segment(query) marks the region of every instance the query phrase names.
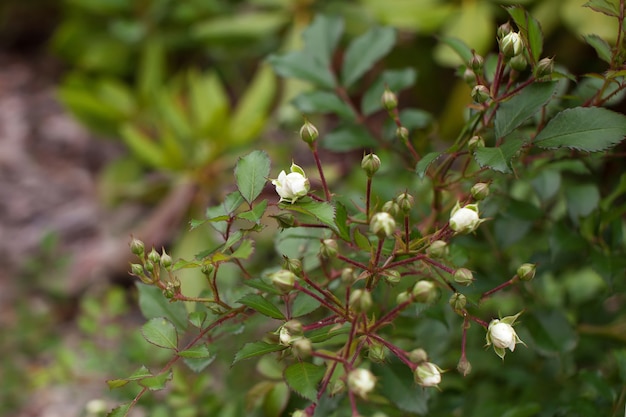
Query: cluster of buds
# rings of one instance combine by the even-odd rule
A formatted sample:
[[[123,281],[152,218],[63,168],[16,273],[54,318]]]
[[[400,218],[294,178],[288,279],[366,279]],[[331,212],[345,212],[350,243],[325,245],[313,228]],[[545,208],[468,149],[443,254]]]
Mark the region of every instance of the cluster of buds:
[[[414,379],[417,384],[423,387],[437,387],[441,381],[442,369],[433,363],[428,361],[428,356],[425,350],[420,348],[417,348],[408,353],[409,360],[417,365],[414,370]]]
[[[144,243],[140,240],[132,237],[130,244],[131,252],[138,257],[141,263],[130,263],[130,274],[137,277],[145,284],[156,284],[160,279],[161,268],[164,268],[167,272],[172,272],[173,262],[171,257],[163,248],[161,254],[153,247],[150,252],[146,254]],[[168,290],[166,294],[170,299],[175,293],[180,292],[180,282],[176,277],[170,276],[170,280],[167,284]]]
[[[307,195],[310,188],[310,183],[303,169],[294,163],[292,163],[289,175],[284,170],[280,172],[278,178],[271,181],[280,197],[280,202],[285,201],[290,202],[291,204],[295,203],[298,199]]]

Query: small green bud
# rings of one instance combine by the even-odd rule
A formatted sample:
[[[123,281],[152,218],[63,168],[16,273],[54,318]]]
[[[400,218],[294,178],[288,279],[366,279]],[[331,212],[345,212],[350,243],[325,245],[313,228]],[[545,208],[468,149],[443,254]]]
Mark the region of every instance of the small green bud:
[[[453,276],[455,282],[463,286],[468,286],[472,284],[474,280],[473,274],[469,269],[465,268],[460,268],[455,271],[455,272]]]
[[[347,267],[342,269],[341,274],[341,280],[344,285],[348,286],[352,285],[355,281],[356,280],[356,276],[354,271],[353,268]]]
[[[214,271],[215,268],[213,264],[203,264],[201,268],[201,272],[205,275],[207,276],[211,275]]]
[[[165,249],[163,249],[162,252],[160,259],[160,262],[162,266],[166,269],[169,269],[172,265],[172,259],[170,255],[166,253]]]
[[[283,268],[292,272],[296,275],[299,276],[301,275],[303,270],[302,265],[302,263],[300,259],[284,257],[283,266]]]
[[[471,364],[464,355],[459,361],[457,366],[457,370],[465,377],[466,376],[470,373],[472,368]]]
[[[437,299],[438,295],[438,291],[436,285],[432,281],[426,280],[419,280],[415,285],[412,290],[413,297],[417,302],[424,303],[432,303]]]
[[[484,63],[484,58],[480,55],[473,53],[473,54],[469,61],[468,66],[476,73],[480,72],[482,70]]]
[[[381,239],[387,236],[391,236],[395,230],[396,226],[396,222],[390,214],[386,212],[378,212],[372,216],[370,223],[370,231],[375,234]]]
[[[161,258],[158,252],[157,252],[153,247],[151,251],[148,255],[148,259],[155,265],[159,265],[160,264],[160,260]]]
[[[302,337],[296,340],[291,344],[292,349],[292,353],[297,357],[301,359],[306,359],[311,355],[312,349],[312,344],[309,338]]]
[[[486,86],[482,85],[478,85],[474,86],[471,92],[471,96],[475,103],[482,104],[486,102],[491,98],[489,90]]]
[[[538,78],[550,77],[554,70],[554,64],[553,59],[549,58],[542,58],[537,64],[535,68],[535,76]]]
[[[485,143],[483,138],[480,136],[474,135],[476,136],[471,137],[468,142],[468,148],[470,152],[474,152],[477,148],[480,148],[485,147]]]
[[[401,126],[396,129],[396,136],[404,142],[407,142],[409,139],[409,131],[406,127],[402,126]]]
[[[428,356],[426,351],[422,348],[418,348],[411,351],[408,356],[410,361],[417,364],[428,361]]]
[[[514,56],[509,60],[510,67],[519,72],[523,71],[527,68],[528,64],[527,60],[526,59],[523,54],[522,54]]]
[[[506,22],[498,27],[497,32],[497,38],[500,39],[504,38],[507,35],[513,31],[513,29],[510,23]]]
[[[164,296],[169,299],[170,299],[174,298],[175,294],[175,290],[173,285],[170,283],[168,283],[166,287],[163,291]]]
[[[523,51],[524,46],[522,38],[517,32],[510,32],[501,39],[499,43],[500,49],[505,58],[510,58],[520,55]]]
[[[402,211],[406,214],[408,214],[411,210],[414,204],[414,200],[413,196],[405,192],[399,195],[395,200]]]
[[[298,320],[293,319],[288,321],[283,325],[284,328],[288,330],[291,335],[299,337],[303,335],[303,327],[302,323]]]
[[[371,308],[373,303],[371,294],[369,291],[361,289],[355,289],[350,295],[349,300],[349,304],[352,309],[357,312],[367,312]]]
[[[527,263],[523,263],[517,270],[517,275],[521,281],[528,281],[532,280],[535,276],[536,270],[536,266],[535,264]]]
[[[382,107],[388,111],[391,111],[397,108],[398,102],[397,96],[390,90],[386,88],[383,93],[381,99],[381,101]]]
[[[386,202],[385,202],[381,209],[384,212],[388,213],[392,216],[394,217],[398,215],[400,211],[400,207],[396,201],[394,200],[390,200]]]
[[[288,270],[280,270],[270,275],[272,283],[277,289],[283,293],[287,293],[291,291],[295,285],[296,277],[294,273]]]
[[[470,68],[466,68],[464,72],[462,77],[465,82],[468,86],[473,87],[477,85],[478,81],[476,73]]]
[[[132,263],[131,266],[131,274],[136,276],[139,277],[145,276],[145,272],[142,265]]]
[[[278,226],[283,229],[291,228],[295,226],[295,219],[293,215],[289,213],[280,213],[280,214],[272,216],[278,223]]]
[[[407,291],[403,291],[398,294],[396,298],[396,303],[399,305],[413,300],[411,293]]]
[[[428,255],[434,258],[444,258],[448,256],[449,250],[447,242],[440,240],[436,240],[430,244],[427,250]]]
[[[143,256],[145,249],[144,243],[140,240],[133,237],[132,238],[130,244],[131,252],[136,255],[139,256]]]
[[[470,193],[474,199],[479,201],[485,199],[489,194],[490,193],[489,186],[487,183],[476,183],[471,187],[470,192]]]
[[[338,253],[338,245],[336,240],[332,239],[325,239],[321,242],[320,251],[320,255],[324,258],[330,259],[336,257]]]
[[[154,272],[155,266],[153,262],[149,260],[145,262],[144,266],[146,271],[150,272],[150,273]]]
[[[374,176],[374,175],[379,169],[381,165],[381,162],[378,156],[372,153],[371,153],[364,156],[362,160],[361,165],[362,169],[366,172],[366,175],[370,178]]]
[[[299,132],[300,137],[303,141],[310,145],[312,145],[318,137],[319,133],[316,127],[311,123],[306,119]]]
[[[387,270],[383,272],[382,273],[387,284],[391,286],[395,286],[397,284],[401,281],[401,275],[399,271],[395,270]]]
[[[463,310],[465,308],[467,301],[466,296],[460,293],[454,293],[451,297],[449,301],[450,306],[452,307],[454,311],[458,312]]]
[[[369,345],[368,352],[368,357],[372,362],[379,363],[384,363],[386,356],[386,348],[382,343],[374,341]]]

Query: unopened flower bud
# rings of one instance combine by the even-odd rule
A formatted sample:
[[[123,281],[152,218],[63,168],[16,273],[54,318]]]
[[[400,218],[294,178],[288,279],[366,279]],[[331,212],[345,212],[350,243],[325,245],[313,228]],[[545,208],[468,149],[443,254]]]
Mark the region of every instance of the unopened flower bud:
[[[483,67],[484,63],[484,60],[482,56],[474,53],[470,59],[468,65],[473,71],[477,73],[481,71]]]
[[[481,84],[474,86],[471,92],[471,96],[475,103],[482,104],[486,102],[491,98],[489,90],[486,86],[485,86]]]
[[[430,257],[435,258],[445,258],[449,252],[448,243],[442,240],[437,240],[433,242],[428,246],[427,253]]]
[[[476,73],[470,68],[466,68],[463,73],[462,77],[465,82],[469,87],[473,87],[476,86],[478,82]]]
[[[486,342],[488,346],[493,345],[495,353],[501,358],[504,359],[506,347],[512,352],[513,352],[517,343],[523,343],[516,333],[512,326],[521,313],[519,313],[513,316],[508,316],[501,319],[494,319],[489,324],[486,336]]]
[[[316,127],[307,120],[306,119],[299,132],[300,137],[303,141],[310,145],[312,145],[318,137],[319,133]]]
[[[312,344],[309,338],[302,337],[292,342],[291,348],[292,346],[292,353],[297,357],[301,359],[307,358],[311,355],[312,349]]]
[[[298,276],[303,273],[302,272],[302,264],[301,259],[284,257],[283,266],[283,268],[292,272],[297,276]]]
[[[284,326],[282,326],[279,330],[279,343],[284,346],[290,346],[294,339],[293,338],[289,330]]]
[[[291,335],[298,336],[302,336],[303,332],[303,328],[302,323],[298,320],[289,320],[284,324],[284,328],[285,328],[289,331]]]
[[[507,58],[511,58],[520,55],[523,51],[523,46],[524,48],[522,37],[516,32],[510,32],[501,39],[499,44],[501,53]]]
[[[381,363],[385,361],[386,355],[386,350],[385,346],[381,343],[375,341],[370,344],[368,350],[368,357],[372,362]]]
[[[414,372],[414,379],[417,384],[424,387],[434,387],[438,385],[441,381],[441,369],[437,366],[430,362],[423,362],[417,366]]]
[[[295,410],[291,415],[291,417],[310,417],[310,416],[306,411],[302,410]]]
[[[536,266],[535,264],[527,263],[523,263],[517,270],[517,275],[521,281],[528,281],[532,280],[535,276],[536,270]]]
[[[388,111],[391,111],[397,108],[398,102],[397,96],[392,91],[387,88],[386,88],[383,93],[381,99],[381,103],[383,108]]]
[[[412,290],[412,294],[415,300],[416,301],[422,303],[431,303],[437,300],[438,295],[438,291],[436,285],[432,281],[426,280],[419,280],[415,285]]]
[[[396,136],[401,140],[406,143],[409,139],[409,131],[406,127],[402,126],[401,126],[396,129]]]
[[[144,266],[145,270],[151,273],[154,272],[155,268],[155,266],[153,262],[149,260],[145,262]]]
[[[381,162],[378,156],[372,153],[371,153],[364,156],[361,162],[361,166],[364,171],[369,178],[372,178],[379,169],[381,165]]]
[[[158,252],[157,252],[153,247],[151,251],[148,255],[148,259],[155,265],[159,265],[161,257],[160,256]]]
[[[295,220],[294,216],[290,213],[279,213],[279,214],[272,216],[278,223],[279,227],[283,228],[283,229],[295,227]]]
[[[136,276],[138,277],[145,276],[145,272],[142,265],[132,263],[131,266],[131,274]]]
[[[296,278],[295,274],[288,270],[280,270],[270,275],[273,286],[283,293],[287,293],[292,290],[295,284]]]
[[[459,312],[463,310],[465,307],[467,303],[467,299],[466,299],[465,295],[464,295],[460,293],[454,293],[451,297],[449,301],[449,305],[452,307],[455,312]]]
[[[405,192],[397,196],[395,200],[399,206],[402,211],[406,214],[410,212],[414,204],[414,200],[413,196]]]
[[[361,289],[355,289],[350,295],[349,300],[349,304],[352,309],[357,312],[367,312],[371,308],[373,303],[371,294],[369,291]]]
[[[474,152],[476,149],[480,148],[485,147],[485,143],[483,138],[480,136],[474,135],[476,136],[471,137],[468,142],[468,148],[470,152]]]
[[[542,78],[551,76],[554,70],[554,64],[553,59],[549,58],[542,58],[537,64],[535,68],[535,74],[536,78]]]
[[[201,271],[204,275],[208,276],[212,274],[214,272],[215,268],[213,264],[205,264],[201,266]]]
[[[399,305],[413,300],[412,294],[408,291],[404,291],[399,293],[396,297],[396,303]]]
[[[172,265],[172,259],[170,255],[166,253],[165,249],[163,249],[160,258],[160,262],[162,266],[166,269],[169,269]]]
[[[172,283],[168,283],[168,284],[164,290],[163,289],[163,294],[166,298],[170,299],[174,298],[175,294],[174,287],[170,284]]]
[[[498,27],[497,32],[497,38],[500,39],[504,38],[507,35],[513,31],[513,29],[509,22],[506,22]]]
[[[471,364],[464,355],[459,361],[457,366],[457,370],[465,377],[466,376],[470,373],[472,368]]]
[[[139,256],[143,256],[145,249],[144,243],[140,240],[133,237],[130,243],[131,252],[136,255]]]
[[[382,206],[381,210],[384,212],[388,213],[392,216],[394,216],[394,217],[398,215],[400,211],[400,207],[396,201],[394,200],[390,200],[386,202]]]
[[[368,393],[370,393],[374,388],[376,384],[376,379],[374,375],[369,370],[362,368],[356,368],[351,371],[348,375],[347,383],[350,391],[359,396],[366,399]]]
[[[356,276],[354,271],[353,268],[347,267],[342,269],[341,274],[341,279],[342,283],[348,286],[352,285],[356,279]]]
[[[320,249],[320,255],[324,258],[333,258],[337,256],[338,252],[338,245],[336,240],[332,239],[324,239],[321,244]]]
[[[468,286],[472,284],[474,280],[473,274],[469,269],[465,268],[460,268],[455,271],[455,272],[453,276],[455,282],[463,286]]]
[[[428,361],[428,356],[426,351],[422,348],[418,348],[411,351],[408,356],[410,361],[417,364]]]
[[[514,56],[510,59],[509,63],[512,69],[513,69],[519,72],[524,71],[528,65],[528,63],[526,59],[523,54],[522,54]]]
[[[481,183],[481,182],[473,185],[470,190],[470,193],[474,199],[479,201],[484,199],[488,196],[490,191],[489,189],[489,185],[486,183]]]
[[[469,204],[463,207],[462,208],[458,201],[452,210],[449,222],[450,228],[457,233],[462,234],[470,233],[476,230],[481,223],[485,221],[485,219],[480,219],[477,204]]]
[[[391,236],[395,230],[396,226],[396,222],[390,214],[386,212],[378,212],[372,216],[370,223],[370,229],[372,233],[376,234],[379,238],[383,238],[387,236]]]
[[[391,286],[395,286],[397,284],[401,281],[401,275],[399,271],[395,270],[387,270],[381,273],[384,276],[385,282]]]

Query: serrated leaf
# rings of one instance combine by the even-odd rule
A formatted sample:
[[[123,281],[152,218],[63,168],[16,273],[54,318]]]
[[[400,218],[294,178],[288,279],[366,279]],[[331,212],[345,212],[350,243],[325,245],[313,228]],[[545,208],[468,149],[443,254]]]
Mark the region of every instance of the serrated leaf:
[[[319,87],[330,89],[335,88],[335,80],[329,68],[323,65],[319,62],[310,54],[305,51],[297,51],[282,55],[269,55],[268,62],[273,66],[276,73],[284,77],[292,77],[307,81]]]
[[[530,49],[531,55],[530,53],[531,62],[536,63],[541,56],[543,45],[543,37],[540,26],[538,21],[531,16],[523,7],[519,6],[504,7],[513,19],[518,27],[526,45]]]
[[[578,107],[564,110],[551,119],[546,126],[535,138],[534,144],[542,148],[550,149],[563,147],[590,152],[602,151],[611,147],[622,141],[626,135],[626,116],[603,108],[595,108]]]
[[[508,173],[512,172],[511,167],[511,160],[517,153],[524,143],[523,139],[514,136],[506,138],[500,147],[485,147],[477,148],[474,153],[474,158],[481,167],[487,167],[493,170],[504,173]]]
[[[207,318],[207,313],[204,311],[196,311],[189,313],[188,319],[191,324],[195,327],[202,329],[203,328]]]
[[[300,362],[287,367],[284,372],[285,379],[290,388],[305,398],[311,401],[315,401],[317,394],[317,386],[325,374],[325,367],[319,366],[304,362]]]
[[[242,259],[246,259],[250,257],[254,251],[254,241],[250,239],[244,239],[241,243],[237,249],[230,255],[234,258]]]
[[[422,157],[418,162],[415,170],[419,178],[423,179],[427,171],[431,164],[444,154],[444,152],[430,152]]]
[[[317,300],[305,294],[300,293],[295,299],[292,306],[291,311],[291,315],[295,318],[303,316],[308,314],[314,311],[320,307],[321,303]]]
[[[233,365],[238,362],[244,360],[249,359],[253,357],[263,355],[278,351],[283,350],[287,347],[277,344],[271,344],[264,342],[252,342],[244,345],[236,354],[232,364]]]
[[[342,118],[351,121],[355,120],[356,115],[353,110],[334,93],[326,91],[312,91],[308,92],[304,92],[293,99],[292,103],[299,111],[305,114],[323,114],[332,113],[336,114]]]
[[[212,355],[208,348],[204,343],[200,345],[195,345],[189,349],[178,352],[177,354],[182,357],[187,358],[206,358]]]
[[[362,250],[366,251],[370,251],[371,249],[371,244],[369,240],[360,230],[361,229],[356,228],[355,230],[354,228],[354,241],[357,246]]]
[[[394,29],[389,27],[378,27],[370,30],[357,38],[349,44],[345,54],[341,72],[342,85],[347,89],[351,86],[374,65],[374,63],[387,54],[391,49],[395,43],[396,37],[396,33]]]
[[[467,64],[473,56],[471,48],[461,40],[453,37],[439,37],[440,41],[454,50],[461,58],[463,62]]]
[[[356,125],[348,124],[339,127],[328,134],[322,139],[322,146],[326,149],[337,152],[344,152],[364,148],[374,148],[379,144],[371,135],[363,125]]]
[[[191,219],[189,222],[190,231],[191,230],[193,230],[198,227],[207,222],[207,220]]]
[[[537,82],[532,84],[510,99],[501,103],[497,111],[495,119],[495,129],[496,137],[499,138],[506,136],[531,117],[545,105],[554,94],[558,84],[557,82],[547,82],[543,83]]]
[[[407,68],[400,70],[385,70],[368,89],[363,96],[361,103],[361,108],[364,115],[369,115],[382,108],[381,98],[386,86],[396,94],[402,90],[411,86],[415,83],[417,77],[417,73],[414,68]]]
[[[597,35],[593,34],[583,35],[583,38],[587,44],[594,48],[599,58],[608,63],[611,63],[611,55],[612,57],[611,46],[604,39]]]
[[[188,367],[193,371],[197,373],[203,370],[214,361],[216,357],[209,349],[207,345],[201,344],[184,351],[178,352],[178,355],[184,358],[183,360]]]
[[[240,158],[235,169],[235,175],[238,189],[244,199],[251,205],[254,200],[260,195],[264,187],[270,172],[270,161],[269,157],[265,152],[256,150],[252,152],[244,157]]]
[[[347,223],[348,216],[347,215],[347,211],[344,205],[340,203],[337,203],[335,213],[335,223],[339,236],[346,241],[350,241],[350,232]]]
[[[133,404],[132,402],[130,402],[120,405],[112,410],[107,414],[107,417],[125,417],[127,416],[130,409]]]
[[[330,67],[331,59],[334,51],[342,35],[344,24],[342,19],[338,17],[331,17],[318,14],[313,21],[302,34],[306,50],[321,64],[326,67]]]
[[[618,17],[619,13],[617,9],[615,4],[609,1],[605,0],[590,0],[582,6],[587,7],[597,12],[599,12],[612,17]]]
[[[245,305],[262,314],[272,318],[281,320],[285,319],[285,317],[278,307],[277,307],[261,295],[257,294],[248,294],[237,301],[237,303]]]
[[[150,319],[164,317],[174,324],[179,329],[184,331],[187,327],[187,311],[185,307],[182,303],[171,303],[164,296],[162,292],[158,287],[137,283],[137,287],[139,294],[139,305],[142,313],[146,319]]]
[[[167,382],[172,379],[173,375],[172,371],[171,370],[155,376],[151,376],[143,379],[139,381],[139,385],[149,389],[151,391],[156,391],[164,389]]]
[[[310,200],[311,201],[302,201],[302,200],[296,204],[290,204],[280,203],[279,206],[282,209],[286,209],[310,215],[316,218],[322,223],[332,228],[335,226],[334,220],[335,214],[335,208],[329,203]]]
[[[259,203],[251,210],[238,214],[236,218],[247,220],[258,224],[265,213],[268,204],[268,200],[264,200]]]
[[[171,322],[164,318],[153,318],[143,325],[141,330],[142,334],[147,341],[159,347],[176,350],[178,343],[178,335],[175,327]]]

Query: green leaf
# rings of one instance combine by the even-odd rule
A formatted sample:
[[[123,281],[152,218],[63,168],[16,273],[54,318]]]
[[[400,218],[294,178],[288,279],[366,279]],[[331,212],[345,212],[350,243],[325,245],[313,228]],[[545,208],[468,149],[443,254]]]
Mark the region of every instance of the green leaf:
[[[291,389],[305,398],[311,401],[315,401],[317,394],[317,386],[325,374],[326,367],[319,366],[304,362],[300,362],[287,367],[284,372],[285,380]]]
[[[202,344],[200,345],[196,345],[187,350],[182,351],[177,354],[182,357],[186,365],[193,371],[197,373],[203,370],[215,360],[216,355],[211,352],[206,344]]]
[[[269,157],[265,152],[256,150],[238,160],[235,170],[235,175],[239,191],[244,199],[250,204],[260,195],[264,187],[270,172],[270,161]]]
[[[405,366],[394,362],[381,365],[374,365],[373,370],[380,379],[379,384],[381,394],[403,411],[420,415],[425,415],[429,412],[427,402],[429,395],[429,390],[417,389],[416,390],[412,372]]]
[[[386,86],[393,92],[397,93],[406,88],[410,87],[415,83],[417,76],[416,70],[412,68],[406,68],[401,70],[385,70],[369,88],[364,95],[361,104],[361,108],[364,115],[369,115],[382,108],[381,98]]]
[[[532,84],[510,99],[501,103],[497,111],[495,119],[495,129],[496,137],[499,138],[506,136],[531,117],[545,105],[554,94],[558,83],[556,82],[549,82],[543,83],[537,82]]]
[[[568,212],[571,218],[575,221],[582,217],[586,217],[594,210],[598,207],[600,200],[600,194],[597,185],[593,184],[577,184],[575,185],[568,185],[565,189],[565,194]]]
[[[333,16],[331,17],[318,14],[302,34],[306,50],[310,53],[317,62],[328,68],[331,64],[331,59],[343,32],[344,24],[341,18]]]
[[[344,240],[349,241],[350,239],[350,232],[347,223],[348,216],[347,215],[347,211],[344,205],[338,202],[336,203],[335,220],[335,225],[338,233],[340,237]]]
[[[272,318],[281,320],[285,319],[285,317],[278,307],[277,307],[261,295],[257,294],[248,294],[243,297],[236,302],[245,305],[262,314]]]
[[[244,285],[260,290],[264,292],[277,295],[282,293],[278,290],[270,283],[265,282],[262,278],[255,278],[244,281]]]
[[[150,137],[142,132],[137,128],[129,123],[122,126],[120,130],[120,134],[125,143],[134,155],[147,165],[154,168],[161,168],[165,167],[167,158],[161,147]]]
[[[373,148],[377,147],[378,143],[371,135],[363,125],[354,125],[350,124],[341,126],[324,136],[322,140],[322,146],[326,149],[337,152],[344,152],[364,148]]]
[[[167,382],[172,379],[173,375],[171,370],[163,373],[155,376],[151,376],[143,379],[139,381],[139,385],[140,385],[152,391],[156,391],[164,389]]]
[[[561,311],[557,310],[538,310],[524,316],[523,326],[529,330],[537,348],[547,354],[553,354],[570,352],[575,348],[578,342],[577,334]]]
[[[280,381],[272,384],[273,385],[265,397],[263,403],[263,412],[265,417],[279,417],[283,415],[283,412],[287,406],[290,396],[289,388],[285,382]]]
[[[374,63],[387,54],[396,42],[396,34],[395,30],[389,27],[378,27],[370,30],[350,43],[346,51],[341,72],[342,85],[347,89],[351,86],[374,65]]]
[[[366,251],[370,251],[371,249],[371,244],[369,240],[360,230],[361,229],[356,228],[355,230],[354,228],[354,241],[355,243],[361,250]]]
[[[231,256],[235,258],[242,259],[246,259],[250,257],[254,251],[254,241],[250,239],[244,239],[241,243],[237,249],[233,252]]]
[[[613,2],[606,0],[590,0],[582,6],[587,7],[597,12],[599,12],[612,17],[619,17],[619,12],[616,6]]]
[[[174,324],[180,330],[185,330],[187,327],[187,311],[182,303],[171,303],[164,296],[162,292],[158,287],[137,283],[137,287],[139,294],[139,305],[143,315],[148,319],[164,317]]]
[[[196,311],[189,313],[188,319],[191,324],[195,327],[202,329],[203,328],[207,318],[207,313],[204,311]]]
[[[232,364],[233,365],[239,361],[248,359],[256,356],[263,355],[273,352],[283,350],[287,347],[277,344],[271,344],[264,342],[252,342],[244,345],[236,354]]]
[[[202,344],[200,345],[195,345],[189,349],[178,352],[178,355],[184,358],[206,358],[211,356],[213,354],[209,350],[206,344]]]
[[[524,139],[514,134],[506,138],[501,146],[496,148],[487,147],[477,148],[474,153],[474,157],[475,159],[481,167],[487,167],[493,170],[504,173],[508,173],[512,172],[510,163],[524,143]]]
[[[584,41],[589,45],[594,48],[599,58],[608,63],[611,63],[611,59],[612,55],[611,46],[604,39],[597,35],[593,34],[583,35]]]
[[[142,334],[148,342],[160,347],[173,350],[177,349],[178,343],[178,335],[175,327],[171,322],[164,318],[152,318],[147,323],[142,326]]]
[[[279,208],[298,212],[312,216],[319,220],[322,223],[334,229],[335,224],[334,220],[335,214],[335,209],[333,205],[327,202],[321,202],[312,200],[306,201],[301,200],[296,204],[279,203]]]
[[[502,417],[532,417],[538,415],[542,408],[540,404],[532,402],[521,405],[515,406],[508,409],[505,413],[500,416]]]
[[[291,310],[292,317],[297,318],[308,314],[314,311],[320,307],[321,303],[317,300],[305,294],[298,294],[293,303]]]
[[[430,165],[444,154],[444,152],[430,152],[422,157],[416,165],[416,172],[419,178],[423,179]]]
[[[128,402],[121,405],[120,405],[112,410],[107,415],[107,417],[126,417],[128,414],[133,403],[132,402]]]
[[[454,50],[461,58],[463,62],[467,64],[473,56],[471,48],[461,40],[453,37],[439,37],[440,41]]]
[[[293,105],[301,112],[305,114],[321,114],[334,113],[344,119],[351,121],[355,120],[355,115],[352,109],[338,97],[335,93],[326,91],[312,91],[300,94],[293,99]]]
[[[268,200],[264,200],[259,203],[251,210],[238,214],[236,218],[247,220],[259,224],[261,219],[264,214],[268,204]]]
[[[534,144],[542,148],[550,149],[563,147],[590,152],[602,151],[611,147],[622,141],[626,135],[626,116],[607,109],[594,107],[590,108],[582,107],[567,109],[557,114],[535,138]]]
[[[537,62],[541,56],[543,45],[543,37],[540,26],[537,20],[532,17],[525,9],[519,6],[504,7],[513,19],[520,30],[520,34],[524,40],[525,44],[529,47],[531,54],[531,61],[533,64]]]
[[[297,51],[282,55],[269,55],[268,62],[273,66],[276,73],[284,77],[291,77],[307,81],[319,87],[330,89],[335,88],[335,80],[329,68],[324,66],[320,63],[311,55],[304,51]]]

